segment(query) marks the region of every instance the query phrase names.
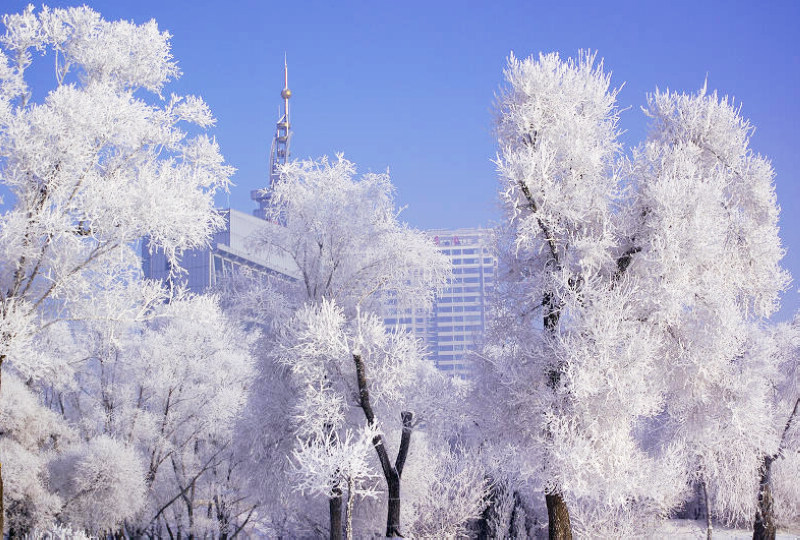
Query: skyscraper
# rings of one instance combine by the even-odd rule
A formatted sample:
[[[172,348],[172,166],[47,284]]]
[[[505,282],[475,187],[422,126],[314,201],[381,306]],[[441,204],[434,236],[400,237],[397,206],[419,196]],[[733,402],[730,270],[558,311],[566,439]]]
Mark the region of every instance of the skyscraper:
[[[389,311],[384,321],[389,326],[410,331],[423,340],[435,365],[441,370],[459,377],[469,378],[471,371],[470,353],[480,347],[486,328],[486,311],[488,304],[488,297],[494,289],[497,272],[497,262],[491,251],[491,232],[485,229],[458,229],[454,230],[431,230],[427,232],[442,253],[451,260],[453,276],[446,287],[438,294],[430,311],[417,308]]]

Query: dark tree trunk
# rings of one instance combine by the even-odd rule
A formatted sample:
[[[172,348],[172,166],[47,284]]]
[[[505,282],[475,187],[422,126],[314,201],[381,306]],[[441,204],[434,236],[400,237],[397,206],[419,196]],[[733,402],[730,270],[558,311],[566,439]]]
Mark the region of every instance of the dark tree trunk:
[[[394,465],[390,461],[383,437],[379,434],[374,437],[372,442],[378,456],[387,483],[389,499],[388,503],[386,537],[402,537],[400,529],[400,483],[405,461],[410,447],[411,436],[413,429],[413,413],[406,411],[401,412],[402,430],[400,445]],[[371,404],[364,363],[360,355],[354,353],[353,357],[356,369],[360,405],[370,426],[375,426],[375,417]]]
[[[475,536],[477,540],[490,540],[492,532],[491,530],[490,521],[497,512],[495,507],[497,503],[497,492],[500,488],[493,483],[489,477],[486,477],[486,480],[490,486],[486,504],[481,514],[476,523],[475,530]]]
[[[546,494],[546,501],[549,522],[548,529],[549,540],[572,540],[572,534],[568,508],[559,490]],[[544,316],[544,328],[552,335],[556,334],[561,312],[561,307],[555,304],[553,296],[549,293],[544,296],[545,311]],[[548,375],[551,388],[556,391],[561,381],[561,370],[555,366]]]
[[[785,441],[794,420],[800,410],[800,397],[795,402],[793,409],[785,425],[776,454],[764,456],[761,469],[761,474],[758,497],[758,505],[754,525],[753,540],[774,540],[776,536],[776,527],[771,489],[771,467],[774,461],[782,457]]]
[[[527,538],[529,535],[529,528],[527,522],[527,510],[518,491],[516,489],[513,493],[513,499],[514,505],[510,519],[509,532],[511,538]]]
[[[713,525],[709,498],[708,493],[707,484],[705,478],[701,482],[702,493],[703,497],[703,502],[705,509],[707,533],[706,531],[707,540],[712,540],[713,530]]]
[[[567,506],[563,498],[560,493],[556,493],[546,494],[546,502],[548,511],[549,527],[549,540],[572,540],[572,535],[569,514]]]
[[[352,525],[354,504],[355,495],[354,490],[354,481],[351,476],[348,480],[347,502],[346,509],[346,535],[345,533],[346,540],[353,540],[353,529]]]
[[[343,533],[342,520],[342,496],[341,491],[337,487],[334,491],[334,496],[329,498],[330,522],[330,540],[342,540]]]
[[[753,540],[775,540],[776,536],[776,527],[771,490],[770,473],[771,475],[771,466],[774,460],[773,456],[765,456],[762,463],[758,497],[758,503],[754,525]]]
[[[391,474],[387,476],[388,492],[388,509],[387,516],[386,537],[402,537],[400,529],[400,476]]]

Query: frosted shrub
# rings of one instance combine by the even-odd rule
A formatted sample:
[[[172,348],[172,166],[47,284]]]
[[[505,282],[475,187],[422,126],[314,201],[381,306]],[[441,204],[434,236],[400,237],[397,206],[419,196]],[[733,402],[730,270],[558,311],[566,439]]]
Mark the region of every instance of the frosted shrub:
[[[61,498],[50,490],[48,464],[60,448],[69,444],[75,435],[60,416],[46,408],[40,403],[38,397],[16,377],[9,374],[5,378],[0,400],[0,455],[2,459],[5,498],[8,529],[18,534],[24,534],[33,528],[45,525],[53,521],[62,503]]]
[[[131,448],[107,436],[101,435],[71,450],[53,464],[53,482],[65,503],[59,515],[74,527],[102,534],[114,531],[119,528],[123,521],[132,517],[143,507],[145,500],[145,470],[137,453]]]

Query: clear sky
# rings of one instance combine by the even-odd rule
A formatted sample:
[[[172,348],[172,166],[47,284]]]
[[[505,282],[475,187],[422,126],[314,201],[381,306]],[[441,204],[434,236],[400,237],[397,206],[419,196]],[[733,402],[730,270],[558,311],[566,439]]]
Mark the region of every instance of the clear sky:
[[[626,84],[618,99],[628,110],[621,115],[626,145],[636,145],[645,135],[646,121],[640,110],[646,94],[657,87],[689,92],[697,90],[708,76],[709,88],[734,96],[757,129],[751,146],[772,159],[782,217],[782,237],[788,253],[784,262],[795,278],[778,319],[786,319],[800,307],[800,148],[800,107],[797,100],[800,80],[800,1],[619,1],[507,2],[451,1],[353,2],[146,0],[86,0],[107,19],[123,18],[140,23],[153,18],[173,35],[172,46],[184,76],[168,90],[203,95],[219,121],[213,132],[229,162],[238,169],[233,190],[217,202],[245,211],[255,208],[248,193],[266,185],[269,149],[279,106],[284,52],[288,56],[293,128],[292,157],[305,158],[342,152],[364,172],[390,170],[400,204],[407,206],[402,218],[416,228],[488,226],[498,218],[491,109],[509,51],[521,57],[553,50],[570,57],[583,47],[598,50],[616,86]],[[0,12],[21,11],[27,1],[1,0]],[[82,2],[50,1],[49,6],[81,5]]]

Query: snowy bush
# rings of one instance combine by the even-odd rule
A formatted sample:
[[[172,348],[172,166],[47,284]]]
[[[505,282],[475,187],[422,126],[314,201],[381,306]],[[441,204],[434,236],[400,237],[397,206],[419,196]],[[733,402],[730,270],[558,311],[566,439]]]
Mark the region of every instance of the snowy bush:
[[[11,373],[5,373],[3,379],[3,387],[0,393],[0,452],[4,484],[4,495],[8,530],[17,534],[24,534],[36,527],[52,523],[61,506],[63,500],[50,489],[48,467],[51,459],[74,438],[74,434],[60,416],[44,407],[33,392]]]
[[[471,534],[474,521],[479,518],[486,504],[489,491],[489,482],[478,457],[460,448],[450,449],[448,444],[430,443],[424,433],[419,433],[405,477],[408,503],[403,510],[403,522],[408,524],[407,528],[413,536],[427,538],[460,538]]]
[[[118,529],[124,521],[134,516],[144,505],[146,492],[144,467],[139,456],[134,449],[110,437],[101,435],[68,451],[52,465],[52,482],[64,502],[60,517],[73,527],[91,531],[97,534],[109,533]]]

